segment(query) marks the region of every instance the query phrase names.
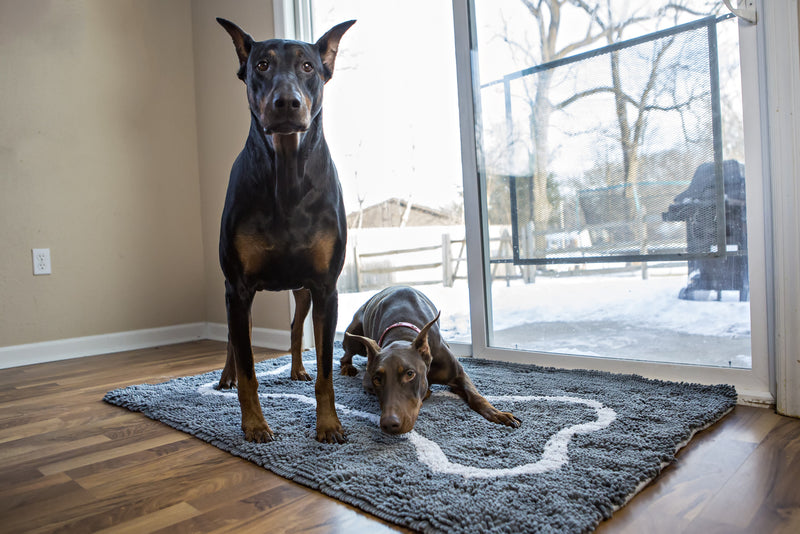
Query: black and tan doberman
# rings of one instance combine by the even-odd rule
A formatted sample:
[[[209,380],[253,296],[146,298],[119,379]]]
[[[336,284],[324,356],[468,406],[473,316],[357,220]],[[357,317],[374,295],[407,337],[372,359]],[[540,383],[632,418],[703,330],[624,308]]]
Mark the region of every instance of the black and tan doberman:
[[[228,329],[228,353],[219,388],[237,387],[245,439],[265,443],[275,438],[264,417],[258,396],[251,342],[251,306],[256,290],[292,290],[297,305],[291,331],[292,359],[291,379],[312,380],[302,365],[300,354],[303,321],[313,303],[313,320],[318,369],[315,386],[316,402],[316,440],[329,443],[345,441],[344,433],[335,410],[332,377],[332,357],[338,302],[336,284],[345,259],[346,219],[339,180],[323,133],[322,112],[323,85],[331,79],[340,39],[355,20],[336,25],[314,44],[278,39],[257,42],[231,21],[216,19],[232,37],[239,63],[238,77],[246,84],[251,123],[245,146],[233,164],[222,217],[219,248],[220,261],[225,280]]]
[[[358,371],[351,363],[355,354],[368,356],[363,381],[364,389],[378,397],[381,410],[380,427],[389,434],[400,434],[412,431],[423,401],[430,395],[429,384],[444,384],[465,400],[470,407],[489,421],[517,428],[522,422],[511,413],[499,411],[480,394],[441,335],[438,324],[439,314],[433,304],[424,294],[410,287],[400,286],[388,288],[376,294],[360,307],[347,329],[343,344],[344,356],[340,359],[342,375],[356,376]]]

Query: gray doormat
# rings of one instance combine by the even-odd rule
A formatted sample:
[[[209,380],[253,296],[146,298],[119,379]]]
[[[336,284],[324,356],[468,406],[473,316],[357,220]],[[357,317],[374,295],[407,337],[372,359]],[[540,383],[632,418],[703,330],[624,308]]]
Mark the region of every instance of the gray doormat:
[[[320,491],[388,521],[419,531],[457,533],[590,532],[659,474],[696,432],[715,423],[735,406],[737,394],[731,385],[710,386],[649,380],[638,376],[558,369],[465,358],[460,361],[481,392],[499,409],[512,412],[524,422],[519,430],[487,422],[444,388],[434,387],[434,394],[425,402],[413,432],[400,436],[386,436],[377,426],[379,408],[376,398],[365,393],[361,386],[364,358],[353,361],[362,370],[358,377],[340,376],[337,368],[342,346],[337,343],[334,367],[337,410],[349,441],[341,446],[315,442],[314,382],[295,382],[289,379],[290,356],[257,363],[262,407],[277,440],[266,445],[244,442],[236,391],[215,391],[220,371],[172,380],[166,383],[137,385],[109,392],[103,400],[142,413],[264,467],[281,476]],[[303,353],[305,369],[317,373],[314,351]]]

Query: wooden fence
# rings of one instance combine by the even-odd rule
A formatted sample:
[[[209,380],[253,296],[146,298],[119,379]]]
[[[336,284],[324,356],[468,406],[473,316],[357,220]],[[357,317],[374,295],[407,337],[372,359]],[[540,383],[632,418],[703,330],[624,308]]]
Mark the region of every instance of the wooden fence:
[[[408,281],[416,285],[426,285],[441,284],[447,287],[451,287],[456,279],[467,279],[466,270],[463,268],[463,275],[459,274],[462,264],[466,264],[465,248],[466,244],[464,239],[452,240],[450,234],[443,234],[441,244],[404,249],[376,252],[360,253],[357,246],[353,247],[355,291],[359,291],[387,285],[379,280],[383,278],[390,279],[392,274],[414,271],[440,269],[441,278],[433,279]],[[386,265],[382,265],[380,259],[389,259],[432,251],[441,250],[441,261],[396,265],[393,260]],[[457,255],[453,254],[453,245],[461,245]],[[402,281],[392,280],[392,283],[402,283]]]
[[[383,287],[388,284],[407,283],[413,285],[432,285],[441,284],[445,287],[452,287],[455,280],[466,280],[466,239],[452,239],[450,234],[444,233],[440,244],[395,250],[389,250],[377,252],[359,252],[357,245],[351,249],[353,260],[351,267],[354,271],[350,290],[359,291]],[[496,279],[509,280],[523,278],[523,268],[512,264],[496,263],[492,267],[492,277]],[[434,279],[412,280],[405,281],[393,279],[393,274],[426,270],[430,271],[439,269],[441,276]],[[501,237],[490,239],[490,243],[498,246],[495,256],[512,257],[512,242],[510,234],[505,231]],[[431,253],[440,250],[441,260],[421,263],[412,263],[396,262],[397,258],[427,252]],[[389,260],[381,263],[381,259]]]
[[[441,284],[445,287],[452,287],[455,280],[466,280],[466,239],[452,239],[450,233],[444,233],[439,244],[410,248],[380,251],[360,252],[357,245],[352,247],[348,255],[353,261],[348,261],[340,281],[340,290],[348,292],[380,288],[393,284],[426,285],[436,285]],[[493,280],[503,280],[508,284],[512,280],[523,279],[528,283],[534,282],[537,271],[535,266],[526,266],[516,265],[511,262],[513,255],[511,235],[505,229],[500,237],[491,238],[492,255],[491,276]],[[643,278],[647,278],[647,262],[633,264],[629,263],[622,266],[611,266],[587,270],[561,270],[557,272],[540,271],[538,275],[569,276],[603,273],[633,272],[641,270]],[[411,279],[397,279],[397,273],[410,273],[418,271],[429,271],[432,277],[437,269],[441,274],[435,278]],[[421,253],[429,253],[425,261],[402,260]],[[440,251],[440,260],[432,261],[434,251]]]

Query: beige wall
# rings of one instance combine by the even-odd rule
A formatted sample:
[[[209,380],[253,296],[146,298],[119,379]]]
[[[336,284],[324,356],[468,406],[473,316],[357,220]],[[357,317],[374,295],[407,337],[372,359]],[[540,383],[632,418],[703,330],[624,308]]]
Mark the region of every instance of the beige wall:
[[[193,322],[204,320],[204,277],[200,219],[190,1],[93,1],[1,0],[0,9],[0,261],[0,346]],[[51,248],[53,275],[33,277],[30,248]]]
[[[198,153],[200,164],[200,188],[202,199],[202,222],[206,278],[205,297],[208,322],[225,324],[224,281],[219,265],[218,254],[219,226],[231,166],[244,144],[249,128],[250,120],[244,84],[237,78],[238,60],[230,37],[215,19],[221,17],[235,22],[257,40],[265,40],[273,37],[272,1],[244,0],[234,2],[219,0],[194,0],[192,4],[192,20],[194,31],[194,60],[196,83]],[[289,329],[289,297],[287,293],[262,293],[257,295],[253,308],[253,326],[281,330]]]
[[[217,258],[219,220],[230,167],[246,137],[249,119],[243,84],[235,77],[236,57],[230,39],[214,19],[217,15],[235,20],[260,40],[272,36],[272,5],[270,1],[109,0],[0,0],[0,323],[0,347],[12,345],[198,322],[225,323],[224,288]],[[288,328],[288,295],[274,294],[257,297],[253,326],[284,330]],[[51,248],[53,275],[32,276],[31,248]]]

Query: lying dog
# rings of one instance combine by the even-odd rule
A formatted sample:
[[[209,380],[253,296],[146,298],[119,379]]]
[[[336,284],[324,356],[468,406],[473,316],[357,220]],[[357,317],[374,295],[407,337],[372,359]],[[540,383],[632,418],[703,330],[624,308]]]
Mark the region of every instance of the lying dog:
[[[378,397],[381,409],[380,427],[388,434],[400,434],[412,431],[423,401],[430,395],[429,384],[445,384],[468,403],[469,407],[490,421],[516,428],[520,426],[521,421],[510,413],[498,410],[479,393],[442,337],[437,323],[440,314],[425,295],[413,288],[400,286],[387,288],[375,295],[359,308],[347,329],[343,343],[344,355],[341,359],[341,375],[355,376],[358,370],[351,364],[354,354],[365,355],[368,359],[363,381],[364,389]]]

